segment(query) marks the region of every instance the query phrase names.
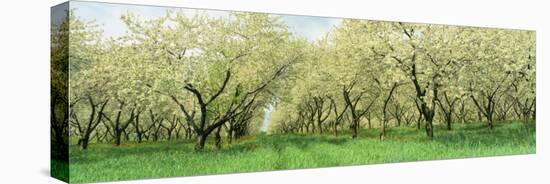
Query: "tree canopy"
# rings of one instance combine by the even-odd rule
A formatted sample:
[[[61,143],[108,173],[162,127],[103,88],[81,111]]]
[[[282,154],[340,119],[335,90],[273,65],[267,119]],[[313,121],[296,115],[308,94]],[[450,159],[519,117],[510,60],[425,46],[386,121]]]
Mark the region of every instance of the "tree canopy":
[[[265,111],[271,107],[268,133],[333,133],[338,136],[338,131],[350,131],[353,138],[358,137],[357,129],[380,127],[379,139],[383,140],[387,129],[394,126],[424,127],[427,137],[434,137],[434,124],[444,124],[450,131],[454,122],[484,121],[491,130],[497,120],[521,119],[525,121],[535,118],[535,35],[532,31],[348,19],[334,27],[319,40],[311,41],[293,33],[280,16],[257,13],[232,13],[227,17],[213,17],[204,12],[191,15],[176,11],[169,11],[163,16],[148,21],[130,13],[120,18],[128,30],[126,34],[117,38],[102,38],[100,27],[93,22],[86,22],[70,13],[65,23],[60,25],[58,34],[69,34],[70,38],[52,35],[52,40],[59,40],[59,44],[52,48],[53,61],[63,60],[62,54],[68,55],[69,76],[54,76],[62,81],[68,77],[68,87],[58,82],[51,88],[70,89],[69,99],[71,106],[69,130],[82,149],[86,149],[89,142],[113,142],[118,145],[125,141],[134,141],[182,138],[196,140],[196,150],[204,149],[207,138],[213,138],[217,147],[221,147],[221,135],[226,136],[229,141],[259,132]],[[51,70],[60,70],[57,62],[53,62]]]

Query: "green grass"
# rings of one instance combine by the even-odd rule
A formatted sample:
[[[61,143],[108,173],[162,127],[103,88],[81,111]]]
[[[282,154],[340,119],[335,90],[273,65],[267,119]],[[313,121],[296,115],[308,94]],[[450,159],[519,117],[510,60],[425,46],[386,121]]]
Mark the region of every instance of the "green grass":
[[[108,144],[94,144],[86,151],[81,151],[76,147],[71,147],[70,158],[70,182],[96,182],[101,181],[200,175],[273,170],[382,163],[488,156],[535,153],[535,123],[496,123],[495,129],[489,130],[485,124],[454,124],[453,131],[448,131],[441,127],[436,127],[434,140],[430,140],[426,137],[424,131],[411,128],[393,128],[388,130],[385,141],[378,141],[378,129],[360,130],[359,139],[353,140],[347,134],[336,137],[332,135],[259,135],[255,137],[249,137],[231,145],[226,145],[220,151],[210,147],[200,153],[193,150],[194,142],[184,141],[130,144],[119,147],[114,147]]]
[[[50,175],[53,177],[58,179],[62,181],[69,182],[69,165],[66,160],[65,162],[52,159],[50,165],[51,170]]]

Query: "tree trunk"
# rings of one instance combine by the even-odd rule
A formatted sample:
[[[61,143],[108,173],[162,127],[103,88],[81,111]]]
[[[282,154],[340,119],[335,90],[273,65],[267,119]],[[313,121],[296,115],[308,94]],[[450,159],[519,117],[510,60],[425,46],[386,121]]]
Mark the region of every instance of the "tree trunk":
[[[352,137],[353,139],[357,138],[357,131],[358,127],[357,125],[359,124],[358,120],[359,122],[357,115],[356,117],[355,109],[352,109],[355,107],[352,107],[351,111],[352,113],[352,122],[351,126],[352,132]]]
[[[130,135],[126,130],[123,132],[125,137],[125,141],[130,141]]]
[[[430,123],[426,123],[426,132],[428,137],[433,138],[433,125]]]
[[[333,127],[334,125],[334,128],[335,136],[338,137],[338,124],[336,123],[334,123]]]
[[[392,97],[393,94],[396,89],[397,89],[398,85],[397,83],[393,83],[392,87],[387,97],[384,101],[383,110],[383,119],[381,127],[381,132],[379,136],[380,140],[383,140],[385,136],[386,129],[386,125],[388,121],[387,112],[387,106]]]
[[[494,127],[493,123],[493,119],[492,114],[490,115],[488,115],[487,119],[488,117],[488,125],[490,129],[493,129]]]
[[[202,150],[204,148],[207,137],[207,135],[203,134],[197,134],[197,143],[195,147],[196,150]]]
[[[88,147],[89,140],[89,136],[83,136],[85,137],[81,138],[81,143],[80,141],[81,148],[82,150],[86,150]]]
[[[381,131],[379,135],[379,139],[382,140],[384,140],[386,131],[386,125],[388,120],[386,110],[387,100],[385,104],[384,103],[383,112],[383,120],[381,122],[381,128],[380,126]]]
[[[141,113],[141,112],[142,111],[138,112],[136,116],[134,121],[135,125],[135,130],[137,138],[137,142],[140,143],[142,142],[143,138],[143,133],[139,126],[139,120]]]
[[[433,138],[433,119],[435,111],[435,105],[434,101],[432,101],[433,107],[431,110],[421,98],[420,105],[420,109],[422,110],[422,114],[424,118],[426,125],[425,124],[426,133],[429,138]]]
[[[121,137],[122,132],[120,131],[116,131],[115,141],[115,145],[118,146],[122,145],[121,144],[121,139],[122,135]]]
[[[383,122],[382,120],[381,128],[381,132],[379,136],[380,141],[381,140],[384,140],[385,136],[386,128],[386,122],[384,122],[387,120],[384,120]]]
[[[186,139],[191,139],[193,134],[192,135],[192,131],[190,127],[188,127],[186,133]]]
[[[433,115],[431,116],[426,116],[426,123],[425,127],[426,131],[428,137],[433,138]]]
[[[452,122],[452,113],[450,112],[447,114],[446,112],[445,117],[447,128],[447,130],[452,130],[452,124],[451,126]]]
[[[137,133],[137,141],[138,143],[142,143],[143,139],[142,135],[143,137],[142,133]]]

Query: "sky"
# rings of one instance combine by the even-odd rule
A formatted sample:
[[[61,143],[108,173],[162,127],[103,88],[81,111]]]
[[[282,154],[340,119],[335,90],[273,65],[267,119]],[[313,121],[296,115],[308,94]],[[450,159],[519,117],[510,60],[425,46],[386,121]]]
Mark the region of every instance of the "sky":
[[[192,15],[198,10],[187,8],[174,8],[154,6],[132,5],[115,4],[92,2],[72,1],[71,4],[71,8],[75,8],[75,15],[87,21],[94,21],[101,26],[104,32],[104,37],[116,37],[124,35],[126,31],[126,28],[120,19],[120,16],[127,13],[132,13],[144,19],[153,19],[165,15],[166,10],[183,11],[185,14]],[[283,21],[288,25],[291,32],[304,37],[311,41],[317,40],[323,37],[333,26],[338,25],[341,21],[341,19],[335,18],[329,18],[309,16],[280,15]],[[210,16],[219,17],[227,17],[230,13],[227,11],[206,10],[205,12]]]
[[[50,12],[51,14],[51,25],[59,25],[64,20],[67,18],[67,14],[66,11],[68,8],[70,3],[66,2],[53,7],[52,7]]]

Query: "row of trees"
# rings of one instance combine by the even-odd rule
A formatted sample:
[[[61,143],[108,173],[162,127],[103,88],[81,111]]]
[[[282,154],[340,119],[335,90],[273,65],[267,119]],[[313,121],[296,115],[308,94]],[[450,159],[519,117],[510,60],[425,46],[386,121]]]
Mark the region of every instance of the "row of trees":
[[[484,121],[492,129],[496,120],[520,119],[526,121],[535,118],[535,33],[528,31],[466,27],[358,20],[344,20],[343,23],[314,45],[311,58],[304,61],[299,69],[304,73],[288,85],[288,94],[281,95],[274,117],[273,129],[280,132],[320,132],[331,130],[338,136],[338,128],[350,128],[353,138],[357,137],[357,131],[364,120],[370,129],[373,125],[380,128],[380,139],[384,138],[389,122],[394,121],[396,126],[417,124],[418,129],[423,124],[428,137],[434,137],[433,126],[435,122],[444,123],[449,131],[453,122]]]
[[[203,149],[207,139],[213,135],[216,145],[220,147],[223,134],[230,144],[234,139],[257,132],[266,106],[275,105],[270,130],[282,132],[323,133],[331,130],[338,135],[338,129],[350,128],[354,139],[363,121],[367,120],[369,128],[376,122],[381,129],[380,138],[384,137],[386,125],[394,119],[398,125],[424,124],[427,135],[433,137],[434,118],[438,112],[450,130],[452,121],[468,121],[478,114],[492,129],[495,119],[534,118],[535,110],[535,62],[534,33],[525,31],[355,20],[347,20],[327,34],[325,38],[313,43],[291,33],[280,17],[254,13],[233,13],[228,17],[210,17],[203,12],[190,16],[177,12],[168,12],[164,17],[143,21],[139,16],[128,14],[120,18],[128,28],[127,34],[119,38],[103,39],[99,27],[92,22],[87,22],[75,16],[73,9],[66,20],[52,30],[52,82],[52,94],[58,102],[52,102],[52,127],[54,140],[67,131],[82,149],[87,149],[89,142],[112,142],[118,146],[124,141],[150,141],[180,139],[196,139],[196,149]],[[53,66],[65,66],[63,70]]]
[[[79,18],[71,11],[65,23],[60,26],[67,25],[70,29],[55,31],[60,37],[70,37],[70,42],[60,42],[53,47],[69,48],[66,54],[70,71],[68,86],[71,91],[69,96],[70,110],[65,121],[69,126],[70,136],[76,139],[82,149],[86,149],[91,141],[103,142],[110,141],[117,145],[124,141],[131,140],[135,141],[186,138],[193,138],[197,140],[196,149],[203,149],[207,138],[214,133],[217,147],[221,145],[221,135],[227,136],[229,142],[236,138],[258,131],[255,121],[262,118],[263,109],[274,100],[273,96],[293,65],[303,59],[301,49],[306,44],[305,40],[292,39],[286,27],[278,18],[260,14],[236,13],[227,18],[212,18],[202,13],[189,17],[181,13],[168,12],[166,16],[156,19],[143,21],[137,16],[130,14],[120,17],[129,29],[128,34],[119,38],[106,40],[102,39],[101,32],[93,22],[86,22]],[[63,129],[64,126],[52,127],[54,129]]]

